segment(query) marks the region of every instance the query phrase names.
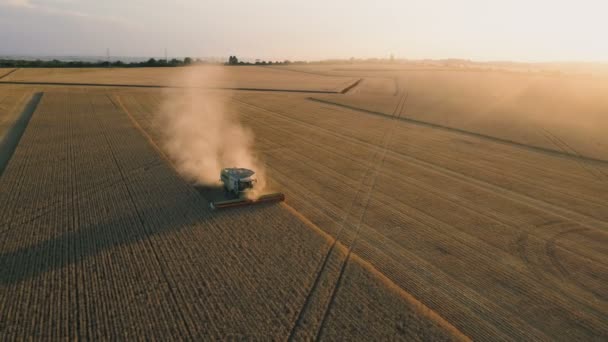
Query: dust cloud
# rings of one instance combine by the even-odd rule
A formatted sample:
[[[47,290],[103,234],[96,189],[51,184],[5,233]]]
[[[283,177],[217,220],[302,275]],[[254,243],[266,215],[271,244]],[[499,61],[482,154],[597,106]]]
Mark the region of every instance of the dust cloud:
[[[221,185],[220,176],[221,169],[227,167],[238,167],[247,168],[255,171],[258,182],[249,196],[257,197],[266,186],[263,163],[257,158],[253,150],[254,138],[253,132],[242,125],[229,105],[230,92],[223,90],[212,90],[211,88],[226,84],[221,67],[190,67],[182,69],[171,83],[185,87],[177,89],[168,89],[163,92],[162,100],[155,124],[161,131],[163,147],[184,178],[198,185]]]

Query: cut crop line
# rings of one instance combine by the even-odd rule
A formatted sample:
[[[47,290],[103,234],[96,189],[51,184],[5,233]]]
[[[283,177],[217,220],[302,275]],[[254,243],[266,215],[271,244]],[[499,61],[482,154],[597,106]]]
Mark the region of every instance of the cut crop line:
[[[608,160],[591,157],[579,154],[574,154],[565,152],[527,144],[484,134],[428,122],[405,117],[401,117],[400,120],[413,124],[438,129],[445,130],[450,132],[462,134],[513,146],[533,151],[571,159],[575,159],[584,160],[590,162],[599,163],[603,165],[608,165]],[[317,98],[309,97],[308,100],[312,101],[340,107],[356,111],[374,115],[382,116],[390,118],[392,116],[385,113],[370,110]]]
[[[190,89],[228,90],[235,91],[276,92],[299,93],[324,94],[342,94],[342,91],[320,90],[292,89],[262,88],[240,87],[203,87],[160,85],[128,84],[120,84],[110,83],[106,84],[100,83],[88,83],[66,82],[55,82],[33,81],[0,81],[0,84],[27,85],[68,86],[91,87],[115,87],[138,88],[147,88]]]
[[[2,79],[8,76],[18,70],[18,68],[14,68],[14,69],[8,72],[1,76],[0,75],[0,79]]]
[[[345,88],[341,91],[340,90],[340,94],[345,94],[347,93],[355,87],[359,85],[363,80],[363,78],[360,78]]]

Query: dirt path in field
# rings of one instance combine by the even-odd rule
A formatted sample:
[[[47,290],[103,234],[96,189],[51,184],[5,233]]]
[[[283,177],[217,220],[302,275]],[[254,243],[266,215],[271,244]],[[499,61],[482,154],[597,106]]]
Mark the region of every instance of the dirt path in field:
[[[34,93],[21,113],[4,135],[0,141],[0,178],[17,146],[22,135],[26,128],[44,93]]]

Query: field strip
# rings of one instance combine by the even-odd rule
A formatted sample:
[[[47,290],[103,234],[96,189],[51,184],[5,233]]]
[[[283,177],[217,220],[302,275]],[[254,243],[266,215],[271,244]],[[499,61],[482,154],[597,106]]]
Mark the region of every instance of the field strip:
[[[0,142],[0,178],[17,146],[21,137],[25,130],[43,95],[43,93],[33,94],[21,113],[8,130]]]
[[[608,165],[608,160],[594,158],[578,154],[577,155],[562,151],[555,150],[527,144],[492,136],[442,125],[418,120],[404,117],[400,118],[400,120],[414,124],[443,130],[475,137],[522,148],[528,150],[576,160],[583,160],[590,162],[599,163],[603,165]],[[309,100],[330,105],[332,105],[356,111],[379,116],[390,117],[390,115],[380,112],[365,109],[353,106],[316,98],[310,97]]]
[[[365,266],[370,271],[374,271],[373,274],[378,276],[382,275],[381,281],[386,284],[392,284],[389,288],[396,290],[398,294],[427,318],[436,323],[459,340],[470,340],[468,337],[434,311],[416,299],[385,276],[371,265],[371,263],[366,263]],[[295,209],[287,204],[282,202],[281,206],[311,229],[320,235],[329,242],[332,241],[337,246],[337,250],[347,249],[337,238],[333,238],[328,234]],[[296,327],[300,324],[306,308],[309,304],[324,270],[324,266],[330,257],[331,247],[320,267],[317,277],[307,297],[290,333],[289,340],[293,340],[296,331]],[[140,130],[149,142],[172,167],[173,165],[170,160],[146,131],[138,123],[122,102],[119,96],[114,96],[118,105],[128,116],[138,130]],[[357,257],[356,261],[363,260],[359,257],[351,249],[350,253]],[[345,267],[347,260],[344,260]],[[326,312],[330,311],[328,307]],[[338,284],[334,286],[337,288]]]
[[[8,76],[18,70],[18,68],[16,68],[8,72],[3,75],[0,76],[0,81],[3,78]]]
[[[116,84],[110,83],[106,84],[102,83],[85,83],[63,82],[49,82],[27,81],[0,81],[0,84],[29,85],[67,86],[90,87],[106,87],[129,88],[146,88],[169,89],[198,89],[221,90],[241,91],[264,92],[275,92],[300,93],[323,94],[342,94],[342,91],[316,90],[294,89],[259,88],[243,87],[207,87],[185,86],[158,85],[132,84]]]

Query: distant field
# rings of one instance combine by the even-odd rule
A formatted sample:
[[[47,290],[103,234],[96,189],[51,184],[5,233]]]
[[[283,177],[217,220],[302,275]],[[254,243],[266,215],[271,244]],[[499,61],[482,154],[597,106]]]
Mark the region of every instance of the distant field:
[[[209,211],[207,201],[175,171],[164,150],[162,129],[156,117],[167,94],[185,90],[171,89],[0,84],[0,101],[17,109],[37,91],[44,94],[0,181],[0,318],[0,337],[32,336],[113,339],[160,336],[196,339],[362,340],[606,340],[608,330],[608,162],[590,159],[607,159],[602,81],[485,72],[439,71],[397,71],[384,66],[354,65],[312,65],[269,68],[226,67],[227,79],[256,87],[336,88],[362,80],[345,94],[326,95],[264,91],[212,91],[254,136],[254,150],[265,163],[271,187],[286,193],[286,203],[217,212]],[[107,80],[143,84],[171,78],[170,69],[68,70],[17,71],[15,77]]]
[[[76,69],[67,68],[57,69],[40,68],[32,69],[20,69],[6,77],[2,81],[33,82],[111,84],[144,85],[175,86],[191,86],[239,88],[281,89],[290,90],[340,91],[356,80],[354,78],[336,77],[320,77],[316,75],[297,73],[275,69],[249,66],[231,67],[204,66],[191,68],[201,68],[205,69],[204,73],[219,75],[213,79],[185,80],[179,74],[184,72],[185,68],[123,68],[101,69],[90,68]]]

